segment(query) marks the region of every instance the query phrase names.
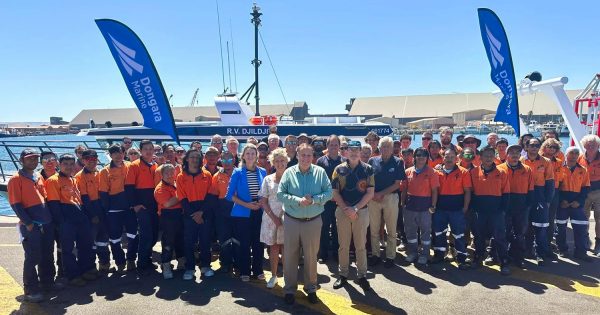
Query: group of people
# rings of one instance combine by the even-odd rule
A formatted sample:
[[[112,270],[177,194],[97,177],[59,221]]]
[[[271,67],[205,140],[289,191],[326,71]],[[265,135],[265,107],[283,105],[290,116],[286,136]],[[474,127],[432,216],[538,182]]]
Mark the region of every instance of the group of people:
[[[423,133],[419,147],[412,150],[412,137],[404,134],[399,140],[369,132],[362,142],[333,134],[325,139],[304,134],[286,136],[283,140],[274,132],[264,139],[249,138],[241,151],[238,139],[213,135],[209,148],[203,150],[201,142],[193,142],[188,149],[171,144],[158,145],[143,139],[135,149],[130,138],[108,147],[109,163],[99,169],[98,152],[79,145],[73,155],[24,149],[19,157],[22,167],[8,182],[9,201],[20,221],[20,230],[25,256],[23,275],[25,297],[32,302],[43,301],[43,290],[60,289],[64,284],[56,279],[66,279],[71,286],[82,286],[106,273],[136,272],[142,277],[160,268],[164,279],[173,278],[173,260],[183,272],[183,280],[194,280],[197,265],[203,278],[219,273],[235,273],[243,281],[266,280],[262,265],[267,245],[272,277],[265,284],[272,289],[278,282],[278,264],[283,264],[285,302],[293,305],[298,283],[298,266],[303,264],[305,290],[311,303],[317,303],[317,263],[327,263],[331,255],[338,264],[339,274],[333,286],[335,290],[348,285],[351,258],[356,260],[357,274],[355,282],[365,291],[370,290],[366,269],[382,263],[385,268],[394,268],[397,251],[406,251],[405,261],[422,265],[455,260],[461,270],[480,267],[484,263],[499,263],[501,275],[510,275],[510,264],[524,269],[526,258],[533,258],[540,267],[557,255],[570,256],[566,240],[567,224],[570,220],[575,239],[574,258],[589,262],[588,250],[600,255],[600,224],[596,223],[594,249],[588,235],[588,217],[593,210],[597,223],[600,218],[600,137],[593,135],[584,136],[581,144],[585,151],[570,146],[563,155],[557,133],[547,132],[541,140],[528,134],[520,137],[517,145],[490,133],[485,146],[473,135],[459,136],[453,144],[453,129],[443,129],[436,141],[430,132]],[[152,249],[160,238],[162,250],[158,266],[152,262]],[[212,254],[218,250],[220,269],[211,269]],[[470,244],[475,248],[471,256],[467,249]]]

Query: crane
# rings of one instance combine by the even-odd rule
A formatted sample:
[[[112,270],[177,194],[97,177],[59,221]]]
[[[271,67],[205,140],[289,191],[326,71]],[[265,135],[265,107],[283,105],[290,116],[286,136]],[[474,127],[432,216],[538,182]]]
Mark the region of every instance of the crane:
[[[195,104],[197,104],[197,96],[199,89],[200,88],[197,88],[194,93],[192,99],[189,104],[188,107],[194,107]]]

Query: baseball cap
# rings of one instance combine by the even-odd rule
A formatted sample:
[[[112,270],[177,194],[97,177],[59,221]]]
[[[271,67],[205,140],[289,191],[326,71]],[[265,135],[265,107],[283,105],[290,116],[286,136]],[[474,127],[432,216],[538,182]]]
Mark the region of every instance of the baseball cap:
[[[98,157],[97,152],[95,150],[89,149],[82,152],[82,158],[91,157]]]
[[[522,147],[521,146],[517,144],[514,144],[507,147],[507,152],[508,152],[514,149],[518,150],[519,152],[522,151]]]
[[[40,153],[36,150],[32,148],[26,148],[21,152],[20,157],[22,159],[26,157],[33,156],[40,156]]]

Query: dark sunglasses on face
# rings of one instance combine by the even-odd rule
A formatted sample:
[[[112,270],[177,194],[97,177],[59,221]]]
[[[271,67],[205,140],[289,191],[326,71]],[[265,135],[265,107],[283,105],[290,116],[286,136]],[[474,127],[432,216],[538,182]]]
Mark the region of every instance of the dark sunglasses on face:
[[[41,161],[44,162],[54,162],[58,160],[54,157],[45,157],[47,158],[42,158]]]
[[[222,164],[233,164],[233,158],[229,158],[231,159],[221,159]]]
[[[139,152],[132,152],[130,153],[128,154],[130,155],[139,155]]]
[[[133,142],[131,141],[123,141],[123,144],[130,144]]]
[[[539,144],[529,144],[528,147],[539,148],[540,148],[541,145]]]
[[[185,150],[179,150],[175,152],[179,154],[184,154],[185,152]]]
[[[344,151],[349,149],[348,148],[347,146],[343,146],[339,148],[341,149],[340,150]]]
[[[323,146],[324,144],[324,142],[320,141],[317,141],[313,142],[313,145],[316,146]]]
[[[299,143],[296,141],[288,141],[287,140],[286,145],[296,145]]]
[[[215,145],[222,144],[222,142],[215,141],[217,142],[211,142],[212,145]]]
[[[427,141],[432,140],[432,138],[428,137],[423,137],[422,140],[426,140]]]
[[[474,155],[472,154],[465,154],[462,156],[466,159],[473,159]]]

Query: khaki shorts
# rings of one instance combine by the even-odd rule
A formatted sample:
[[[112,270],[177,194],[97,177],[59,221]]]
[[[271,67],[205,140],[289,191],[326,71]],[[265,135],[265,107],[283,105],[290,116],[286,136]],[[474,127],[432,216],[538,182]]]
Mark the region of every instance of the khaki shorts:
[[[589,218],[590,214],[592,210],[594,211],[596,215],[600,214],[600,190],[595,190],[589,192],[584,205],[584,210],[587,218]]]

